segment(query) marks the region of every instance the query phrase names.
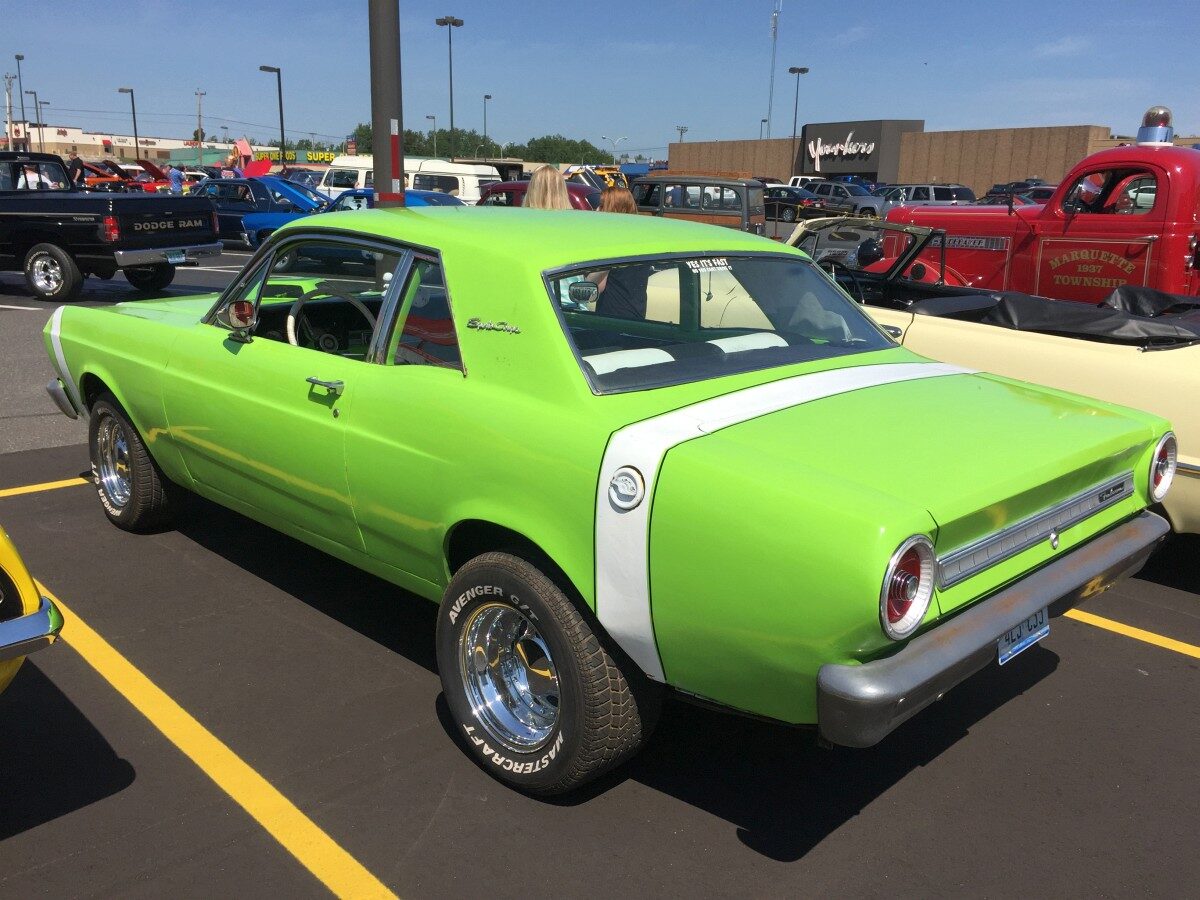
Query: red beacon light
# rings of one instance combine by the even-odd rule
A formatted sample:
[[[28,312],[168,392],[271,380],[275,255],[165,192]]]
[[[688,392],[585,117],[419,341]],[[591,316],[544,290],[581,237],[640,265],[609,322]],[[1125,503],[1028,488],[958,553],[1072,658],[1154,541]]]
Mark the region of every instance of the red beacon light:
[[[1137,144],[1142,145],[1171,145],[1173,137],[1172,116],[1170,109],[1164,106],[1154,106],[1146,111],[1137,135]]]

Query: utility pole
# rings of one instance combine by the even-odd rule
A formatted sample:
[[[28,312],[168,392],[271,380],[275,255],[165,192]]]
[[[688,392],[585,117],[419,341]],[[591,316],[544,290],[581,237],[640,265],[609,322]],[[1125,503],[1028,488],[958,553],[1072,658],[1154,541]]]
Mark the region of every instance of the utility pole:
[[[405,207],[401,53],[400,40],[399,7],[397,0],[369,0],[368,18],[369,26],[369,49],[373,143],[373,176],[376,207]]]
[[[7,139],[6,146],[10,151],[15,149],[13,136],[12,117],[13,113],[12,98],[12,86],[17,77],[9,73],[5,73],[4,77],[5,83],[6,110],[5,125],[5,135]]]
[[[689,130],[688,126],[684,125],[676,125],[675,128],[679,134],[679,142],[683,143],[684,139],[684,134]]]
[[[771,129],[773,109],[773,94],[776,60],[776,50],[778,30],[778,20],[781,12],[782,0],[776,0],[771,21],[771,36],[772,44],[768,107],[766,129],[766,138],[771,138]]]
[[[30,89],[27,93],[33,96],[38,120],[39,142],[39,152],[44,152],[43,128],[41,118],[41,105],[38,99],[37,92]],[[28,134],[28,122],[26,122],[26,130]],[[31,142],[27,141],[28,145],[32,146]]]
[[[202,98],[207,93],[198,88],[195,92],[197,100],[197,129],[196,133],[197,147],[197,163],[198,167],[203,165],[203,145],[204,135],[202,125]]]
[[[21,117],[25,133],[25,150],[30,149],[31,145],[29,137],[29,131],[24,102],[24,96],[23,81],[21,75],[21,63],[25,58],[23,54],[15,54],[15,58],[17,65],[17,76],[19,95],[21,110]]]

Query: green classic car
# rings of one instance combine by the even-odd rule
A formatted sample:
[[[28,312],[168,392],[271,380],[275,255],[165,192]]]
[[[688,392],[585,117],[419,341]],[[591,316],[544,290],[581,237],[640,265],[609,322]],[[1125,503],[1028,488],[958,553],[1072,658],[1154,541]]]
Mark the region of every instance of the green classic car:
[[[331,214],[281,228],[222,295],[56,310],[44,336],[59,377],[47,387],[65,414],[87,418],[99,499],[112,522],[133,531],[161,528],[178,509],[180,489],[191,490],[441,604],[435,645],[446,701],[471,753],[496,778],[535,795],[567,791],[630,757],[647,738],[666,685],[688,697],[792,724],[815,724],[831,742],[867,747],[991,660],[1003,663],[1046,633],[1048,618],[1137,570],[1168,529],[1147,506],[1165,494],[1174,472],[1175,441],[1162,418],[924,359],[898,345],[800,251],[733,230],[640,217],[537,210],[428,208]]]

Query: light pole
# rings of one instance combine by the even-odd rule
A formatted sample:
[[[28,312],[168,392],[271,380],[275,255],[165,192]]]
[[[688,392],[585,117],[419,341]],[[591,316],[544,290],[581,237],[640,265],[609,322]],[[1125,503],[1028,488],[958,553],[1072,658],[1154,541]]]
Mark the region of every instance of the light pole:
[[[778,30],[778,22],[782,5],[782,0],[776,0],[771,21],[771,37],[772,45],[767,118],[766,135],[770,139],[773,113],[773,94],[775,74],[776,53]]]
[[[426,115],[425,118],[433,121],[433,128],[432,132],[433,138],[433,155],[436,159],[437,155],[437,121],[435,115]]]
[[[763,131],[764,127],[767,123],[768,120],[764,117],[765,118],[760,119],[760,130],[759,139],[762,140],[763,136]]]
[[[796,175],[796,156],[797,152],[796,148],[797,128],[798,106],[798,93],[800,76],[809,73],[809,67],[796,67],[794,66],[789,68],[788,73],[796,76],[794,107],[792,140],[791,163],[791,170],[790,175]]]
[[[487,143],[487,103],[492,99],[492,95],[486,93],[483,97],[483,134],[484,142]]]
[[[683,135],[689,130],[688,126],[684,125],[676,125],[674,130],[677,130],[679,134],[679,142],[685,141]]]
[[[29,90],[23,92],[33,96],[35,104],[35,113],[37,117],[37,123],[39,135],[39,152],[44,152],[44,148],[43,131],[41,117],[41,106],[38,100],[36,91]],[[26,122],[26,130],[28,134],[28,122]]]
[[[131,107],[135,144],[135,160],[140,157],[140,150],[137,127],[135,98],[133,89],[128,87],[123,87],[118,89],[119,93],[129,94],[131,101]]]
[[[204,137],[202,125],[202,98],[207,93],[197,88],[195,92],[197,100],[197,128],[196,132],[197,150],[197,166],[203,165],[203,143]]]
[[[15,54],[17,66],[18,84],[20,94],[21,112],[22,121],[25,128],[25,143],[27,149],[30,144],[28,136],[28,120],[27,122],[24,101],[24,94],[23,83],[21,75],[21,61],[25,58],[23,54]]]
[[[444,16],[435,20],[435,24],[440,27],[447,27],[448,39],[449,67],[449,83],[450,139],[449,158],[453,160],[455,148],[453,74],[452,36],[454,28],[463,27],[464,21],[453,16]]]
[[[280,166],[286,168],[285,151],[285,141],[284,120],[282,96],[281,71],[279,67],[260,65],[259,69],[263,72],[276,74],[277,80],[277,88],[281,139],[280,142]]]
[[[611,142],[613,147],[613,156],[614,164],[616,164],[616,149],[618,144],[622,141],[628,140],[628,136],[622,136],[614,139],[602,134],[602,139]]]

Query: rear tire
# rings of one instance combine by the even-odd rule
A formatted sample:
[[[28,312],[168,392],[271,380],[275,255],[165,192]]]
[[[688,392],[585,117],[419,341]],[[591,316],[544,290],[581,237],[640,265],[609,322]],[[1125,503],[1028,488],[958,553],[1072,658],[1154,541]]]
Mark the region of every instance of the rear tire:
[[[659,698],[654,685],[641,686],[641,673],[627,674],[563,591],[528,561],[506,553],[491,552],[472,559],[455,574],[444,595],[437,624],[437,659],[447,705],[470,753],[485,771],[507,785],[535,796],[569,792],[615,767],[638,751],[656,720]]]
[[[173,282],[176,272],[175,266],[163,263],[149,266],[123,269],[126,278],[133,287],[139,291],[146,292],[162,290]]]
[[[791,223],[796,221],[797,215],[795,208],[791,207],[785,207],[782,211],[780,217],[785,222]]]
[[[121,406],[111,394],[104,393],[93,404],[89,421],[89,446],[93,475],[101,504],[108,519],[118,527],[131,532],[144,532],[162,528],[170,523],[174,509],[179,503],[181,490],[166,478],[148,452],[141,437]]]
[[[83,276],[73,257],[59,246],[51,243],[41,243],[32,247],[25,257],[24,270],[27,285],[33,294],[42,300],[61,302],[74,299],[82,286]]]

